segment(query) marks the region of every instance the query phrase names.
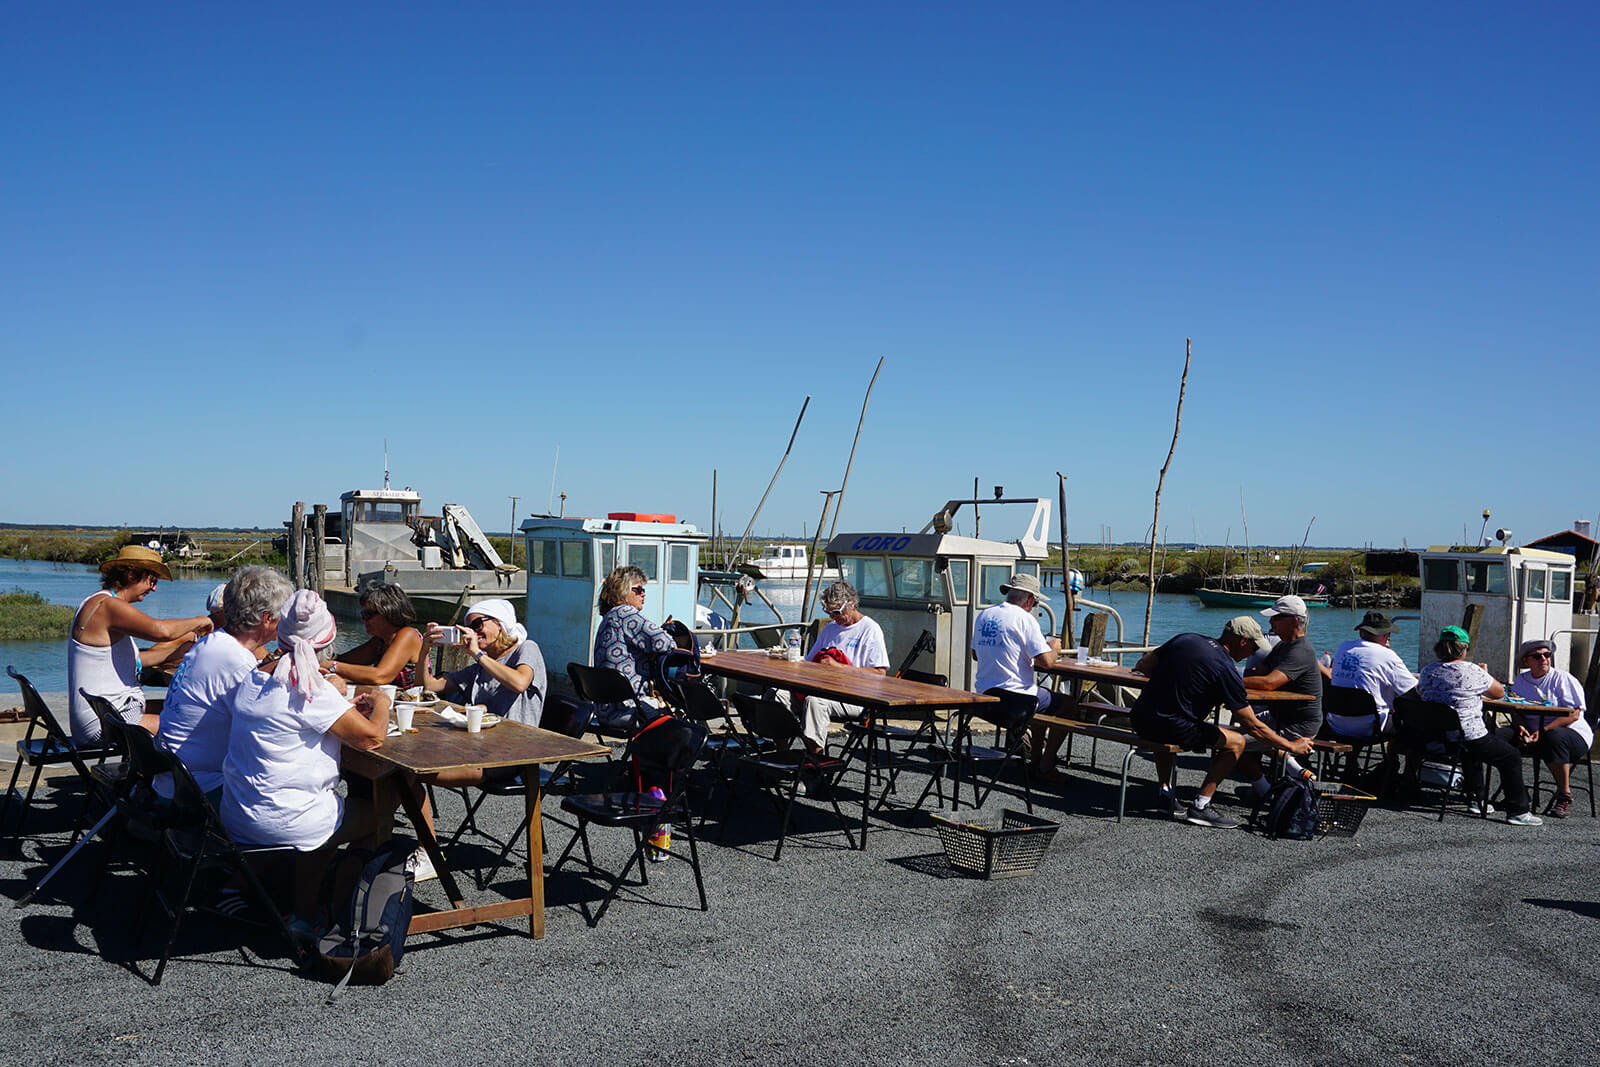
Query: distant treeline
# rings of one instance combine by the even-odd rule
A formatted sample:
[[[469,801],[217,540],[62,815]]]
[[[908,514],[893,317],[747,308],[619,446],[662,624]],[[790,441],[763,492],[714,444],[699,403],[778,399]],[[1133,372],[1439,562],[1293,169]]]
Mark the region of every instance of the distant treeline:
[[[131,532],[123,531],[102,535],[89,536],[67,532],[35,532],[8,530],[0,534],[0,557],[27,560],[36,560],[95,565],[116,554],[121,547],[131,541]]]

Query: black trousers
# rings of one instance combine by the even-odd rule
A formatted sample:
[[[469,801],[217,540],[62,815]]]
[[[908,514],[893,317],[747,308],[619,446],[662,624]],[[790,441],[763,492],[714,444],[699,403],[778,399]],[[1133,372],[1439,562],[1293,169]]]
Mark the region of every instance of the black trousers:
[[[1483,737],[1461,742],[1465,757],[1465,782],[1469,795],[1476,797],[1483,794],[1482,764],[1487,763],[1499,771],[1506,809],[1510,816],[1528,812],[1530,805],[1523,777],[1523,752],[1516,747],[1491,733]]]

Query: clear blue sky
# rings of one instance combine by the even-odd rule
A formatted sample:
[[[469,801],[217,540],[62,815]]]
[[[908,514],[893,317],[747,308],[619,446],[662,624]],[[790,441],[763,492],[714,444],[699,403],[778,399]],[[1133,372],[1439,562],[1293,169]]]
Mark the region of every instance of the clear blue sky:
[[[1168,445],[1186,336],[1195,359],[1162,514],[1171,540],[1239,538],[1242,487],[1255,543],[1297,542],[1314,514],[1313,544],[1419,544],[1476,535],[1483,506],[1524,540],[1595,515],[1597,233],[1596,10],[1591,4],[500,4],[10,4],[1,16],[0,323],[8,428],[0,522],[275,525],[297,499],[335,503],[341,490],[380,483],[385,436],[396,483],[471,509],[489,529],[548,503],[555,450],[569,514],[663,510],[706,525],[716,467],[724,528],[743,529],[779,458],[805,394],[813,402],[757,531],[800,531],[840,479],[872,365],[884,357],[844,508],[844,529],[912,529],[973,483],[1054,498],[1056,470],[1068,473],[1073,540],[1140,537]]]

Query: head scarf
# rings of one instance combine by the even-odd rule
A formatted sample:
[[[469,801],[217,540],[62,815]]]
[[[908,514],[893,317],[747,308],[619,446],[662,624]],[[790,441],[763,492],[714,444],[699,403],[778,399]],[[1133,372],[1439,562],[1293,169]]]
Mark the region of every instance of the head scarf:
[[[309,697],[322,682],[316,651],[333,643],[337,632],[333,618],[322,598],[312,590],[299,590],[283,604],[277,629],[278,646],[285,653],[273,670],[273,679]]]
[[[465,617],[482,616],[495,620],[514,642],[520,643],[527,638],[527,630],[517,622],[514,608],[508,600],[497,598],[479,601],[467,608]]]
[[[207,597],[206,608],[208,614],[214,614],[222,610],[224,605],[224,594],[228,583],[223,583],[216,586]]]

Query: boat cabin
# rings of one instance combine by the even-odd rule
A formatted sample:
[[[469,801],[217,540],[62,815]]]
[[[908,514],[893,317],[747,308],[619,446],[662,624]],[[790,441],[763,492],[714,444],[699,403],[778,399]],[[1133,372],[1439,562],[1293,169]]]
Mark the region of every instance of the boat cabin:
[[[570,695],[572,691],[565,666],[570,662],[589,664],[600,617],[598,607],[600,591],[606,577],[617,565],[636,565],[646,576],[645,616],[660,624],[670,617],[694,626],[700,546],[708,539],[691,524],[677,522],[674,516],[613,513],[604,518],[537,516],[524,520],[520,529],[526,550],[526,629],[542,652],[552,686]]]
[[[341,538],[344,551],[338,581],[353,588],[358,586],[363,575],[371,571],[382,571],[385,561],[418,561],[418,550],[412,539],[414,525],[420,516],[421,496],[415,490],[356,489],[340,495]],[[327,559],[331,579],[334,559]],[[339,535],[330,530],[330,538]]]
[[[1472,661],[1486,663],[1492,675],[1503,683],[1511,681],[1521,666],[1515,662],[1516,651],[1523,640],[1548,637],[1556,648],[1555,664],[1563,668],[1569,662],[1573,621],[1572,598],[1575,563],[1572,556],[1536,548],[1502,546],[1433,546],[1419,554],[1422,584],[1418,666],[1435,661],[1432,646],[1445,625],[1462,625],[1469,604],[1485,607],[1470,655]]]
[[[827,545],[827,563],[859,591],[861,611],[878,622],[884,632],[892,673],[901,666],[945,675],[953,688],[970,689],[975,665],[969,652],[976,613],[1005,599],[998,589],[1016,574],[1025,573],[1038,577],[1046,556],[1050,506],[1045,499],[949,500],[916,535],[903,532],[846,533],[835,536]],[[1015,541],[999,541],[954,534],[954,516],[962,505],[980,505],[984,508],[1005,504],[1027,504],[1034,508],[1023,535]],[[1040,621],[1047,634],[1058,631],[1058,618],[1051,609],[1061,608],[1060,596],[1039,608]],[[932,652],[922,651],[908,664],[906,660],[926,632],[932,639]]]

